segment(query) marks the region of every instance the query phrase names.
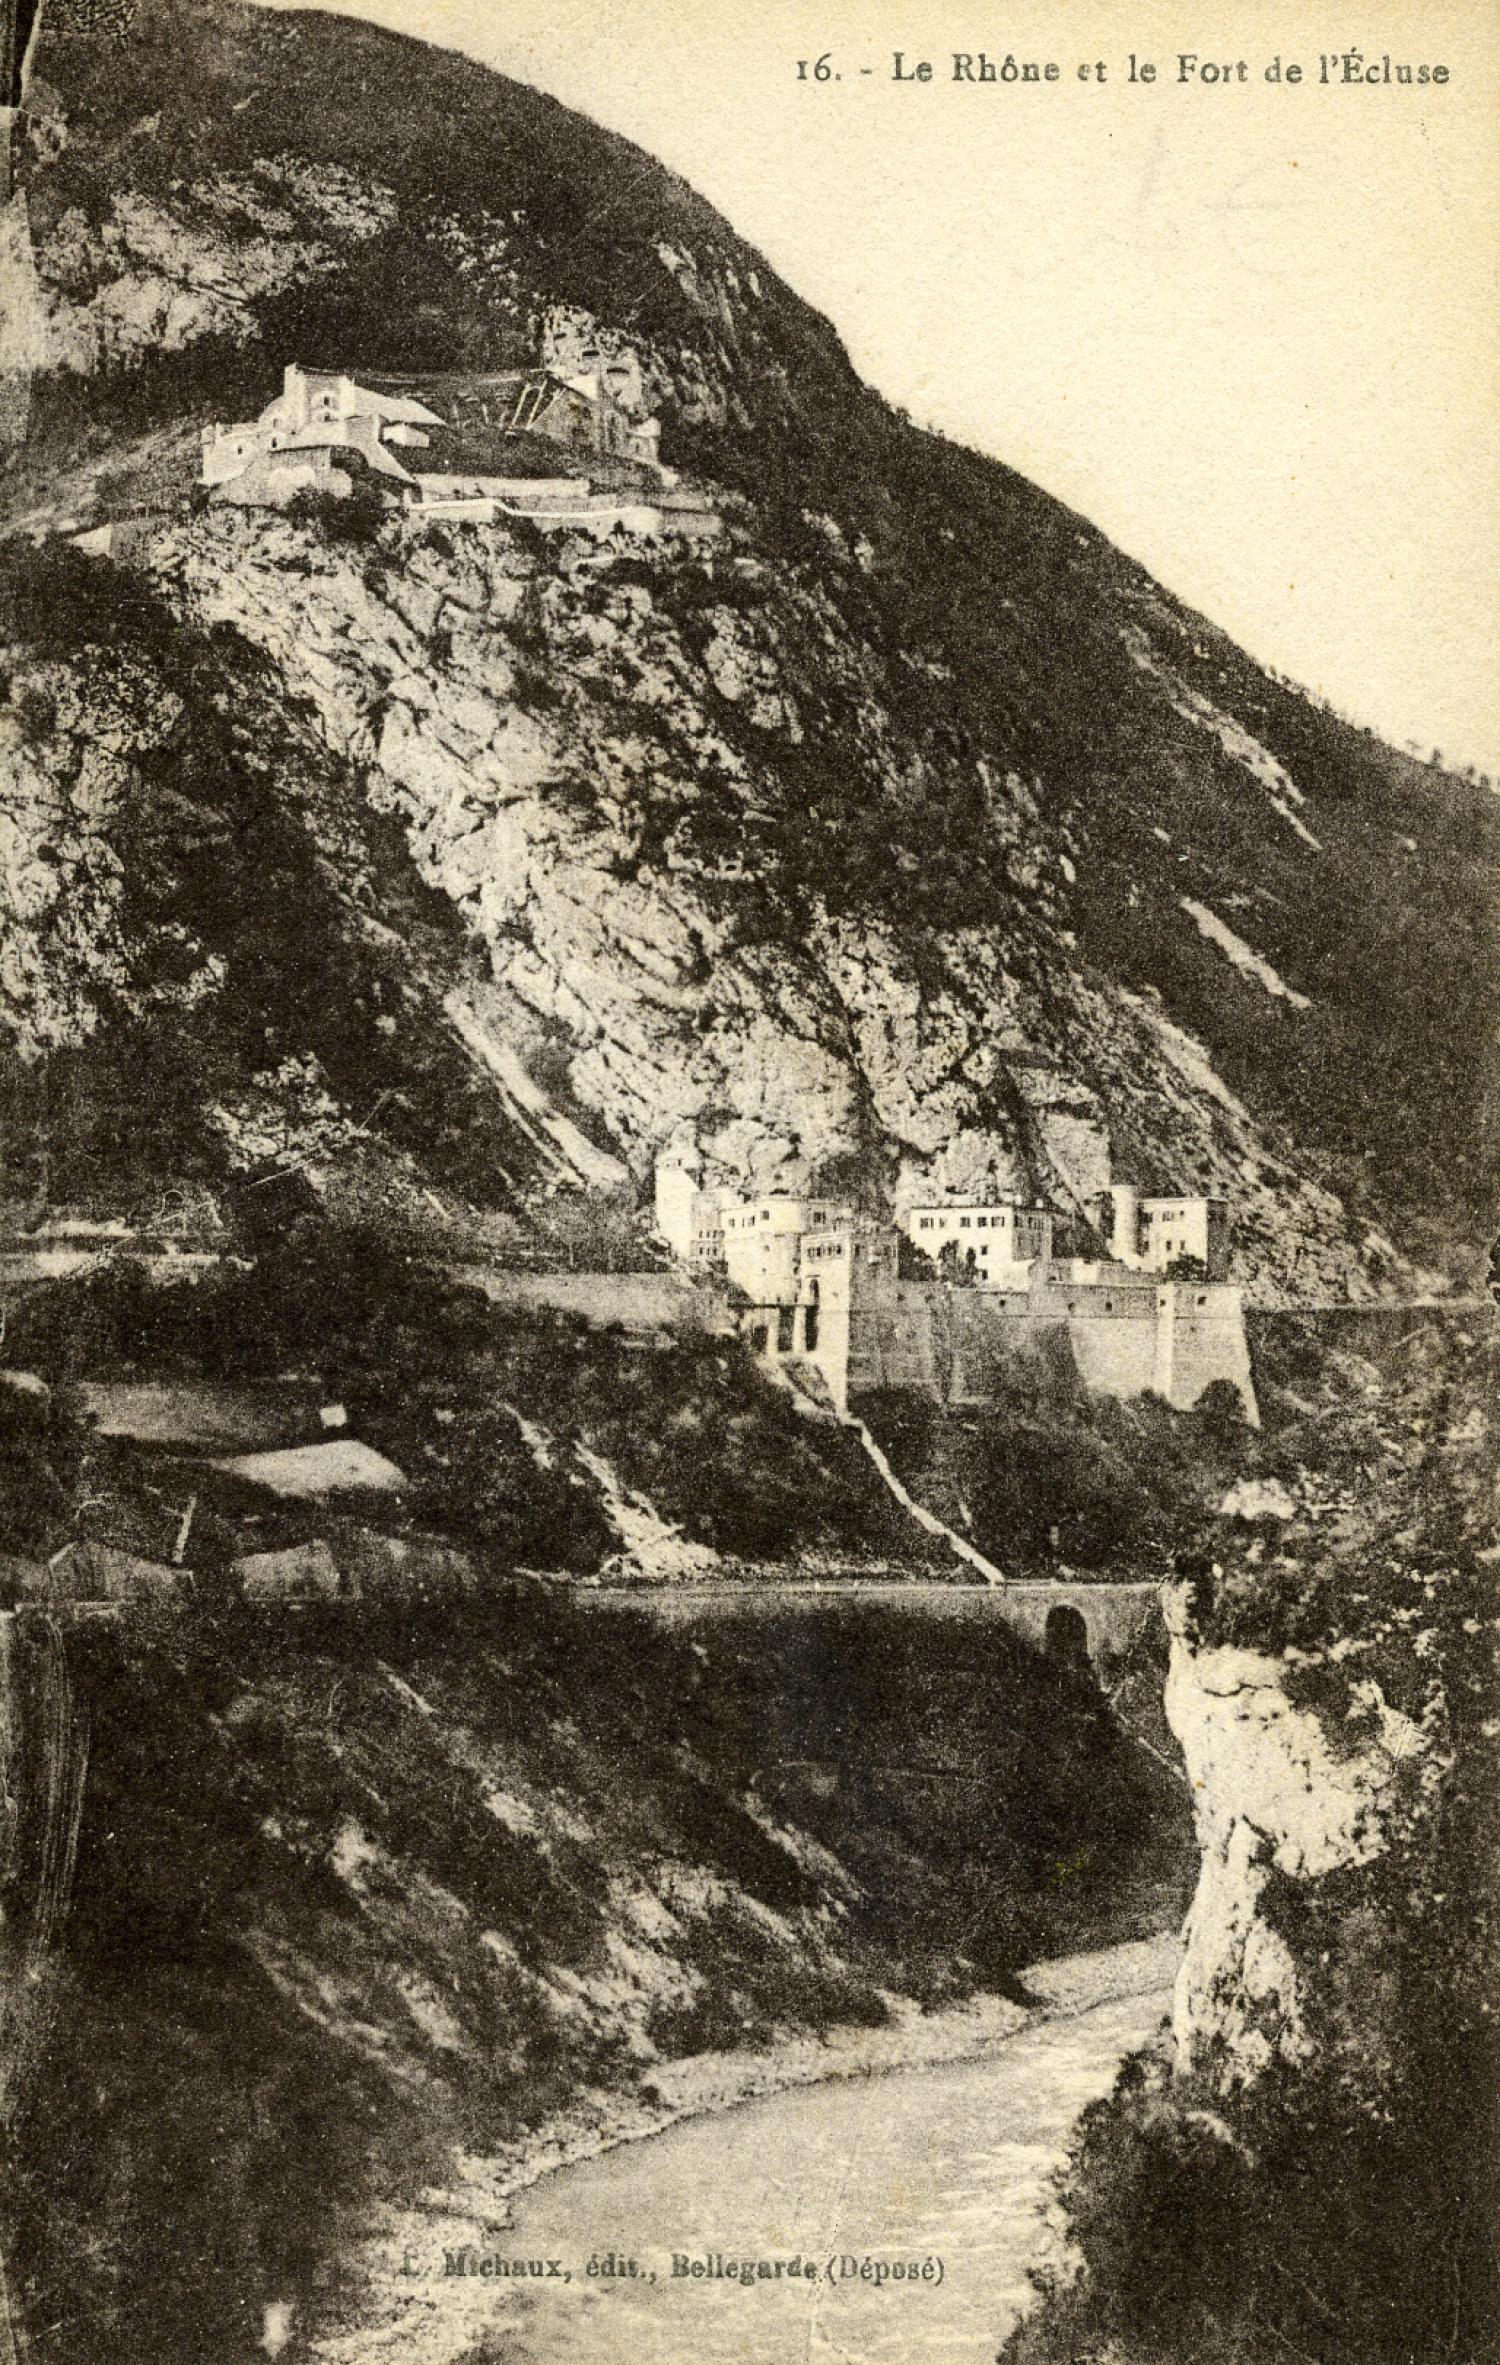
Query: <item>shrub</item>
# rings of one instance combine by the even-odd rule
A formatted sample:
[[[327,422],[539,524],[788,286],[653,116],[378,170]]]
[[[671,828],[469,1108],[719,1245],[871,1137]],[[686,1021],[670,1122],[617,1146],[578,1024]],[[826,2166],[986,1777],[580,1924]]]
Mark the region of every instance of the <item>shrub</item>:
[[[1492,2007],[1500,1973],[1493,1834],[1500,1825],[1500,1756],[1495,1749],[1494,1586],[1481,1554],[1493,1533],[1494,1345],[1458,1331],[1444,1343],[1423,1327],[1385,1345],[1383,1372],[1345,1352],[1344,1395],[1298,1432],[1318,1505],[1272,1539],[1223,1524],[1192,1593],[1199,1643],[1297,1655],[1284,1677],[1291,1699],[1318,1715],[1332,1749],[1371,1748],[1393,1714],[1410,1721],[1384,1740],[1405,1770],[1374,1830],[1382,1850],[1320,1878],[1270,1878],[1256,1910],[1299,1967],[1305,2057],[1278,2056],[1249,2088],[1218,2081],[1208,2064],[1174,2077],[1163,2059],[1136,2061],[1079,2124],[1061,2194],[1083,2273],[1068,2287],[1053,2285],[1004,2351],[1007,2365],[1059,2365],[1105,2353],[1118,2365],[1254,2365],[1292,2355],[1327,2365],[1469,2365],[1491,2355],[1499,2312],[1490,2171],[1497,2152],[1500,2057]],[[1305,1387],[1329,1379],[1314,1366],[1296,1375]]]
[[[309,488],[298,492],[288,504],[287,513],[297,523],[316,527],[329,542],[367,548],[379,539],[389,514],[387,502],[374,484],[357,483],[351,494],[343,495],[327,490]]]

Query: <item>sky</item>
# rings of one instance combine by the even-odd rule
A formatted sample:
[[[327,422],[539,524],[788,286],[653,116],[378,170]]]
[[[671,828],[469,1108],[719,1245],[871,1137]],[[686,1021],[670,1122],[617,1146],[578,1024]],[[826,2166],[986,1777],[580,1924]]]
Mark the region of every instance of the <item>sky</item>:
[[[1319,42],[1351,38],[1349,15],[1291,0],[754,0],[363,0],[339,9],[467,52],[626,134],[692,182],[797,291],[833,319],[859,371],[919,420],[1004,460],[1068,502],[1259,657],[1386,736],[1500,776],[1500,11],[1437,0],[1362,0],[1353,27],[1378,81],[1321,83]],[[1059,66],[1052,83],[1001,80],[1005,58]],[[995,82],[955,80],[953,54],[985,54]],[[1402,65],[1447,65],[1447,84],[1399,82]],[[925,58],[933,79],[894,80],[897,51],[911,74]],[[1131,52],[1157,79],[1128,80]]]

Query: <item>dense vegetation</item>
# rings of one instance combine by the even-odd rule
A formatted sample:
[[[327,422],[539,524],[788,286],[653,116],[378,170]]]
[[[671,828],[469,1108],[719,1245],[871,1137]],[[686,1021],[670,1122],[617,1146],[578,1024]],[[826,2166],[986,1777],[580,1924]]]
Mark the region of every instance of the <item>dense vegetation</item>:
[[[989,1375],[990,1397],[983,1409],[954,1411],[913,1390],[882,1390],[860,1400],[859,1408],[905,1482],[1008,1572],[1039,1575],[1160,1576],[1209,1524],[1227,1485],[1258,1462],[1258,1442],[1243,1420],[1237,1390],[1225,1383],[1212,1388],[1191,1413],[1179,1413],[1147,1394],[1127,1402],[1089,1395],[1078,1379],[1062,1340],[1054,1353],[1022,1352]]]
[[[586,1448],[688,1538],[748,1564],[794,1560],[803,1552],[952,1574],[953,1560],[901,1514],[848,1430],[804,1416],[789,1393],[768,1383],[738,1342],[685,1332],[642,1345],[574,1316],[504,1310],[370,1233],[339,1234],[318,1223],[283,1234],[275,1253],[194,1284],[162,1287],[130,1260],[23,1302],[12,1314],[8,1350],[55,1384],[111,1372],[139,1378],[239,1380],[306,1372],[345,1406],[353,1433],[387,1453],[410,1480],[399,1504],[367,1515],[452,1536],[494,1564],[597,1572],[620,1548],[597,1478],[577,1454]],[[0,1538],[63,1540],[89,1497],[84,1527],[130,1539],[154,1471],[67,1426],[67,1393],[48,1407],[0,1393],[0,1438],[10,1437],[12,1503],[0,1503]],[[272,1513],[261,1532],[290,1541],[313,1515]],[[222,1559],[235,1530],[227,1519],[215,1556],[211,1513],[194,1555]]]
[[[1150,2052],[1127,2063],[1112,2095],[1084,2115],[1061,2188],[1082,2271],[1048,2288],[1039,2312],[1007,2345],[1005,2365],[1069,2365],[1082,2356],[1128,2365],[1262,2365],[1292,2355],[1326,2365],[1472,2365],[1494,2356],[1500,2305],[1493,2214],[1494,2166],[1500,2155],[1500,2052],[1494,2018],[1500,1983],[1500,1754],[1496,1747],[1496,1589],[1491,1561],[1499,1352],[1492,1322],[1470,1334],[1419,1320],[1349,1323],[1345,1345],[1330,1357],[1313,1324],[1284,1317],[1263,1345],[1299,1406],[1266,1453],[1298,1500],[1292,1518],[1224,1527],[1193,1582],[1199,1640],[1293,1653],[1287,1688],[1317,1711],[1336,1747],[1369,1746],[1390,1710],[1410,1723],[1388,1850],[1368,1865],[1308,1881],[1273,1880],[1263,1910],[1307,1973],[1309,2058],[1228,2091],[1210,2059],[1185,2076]]]

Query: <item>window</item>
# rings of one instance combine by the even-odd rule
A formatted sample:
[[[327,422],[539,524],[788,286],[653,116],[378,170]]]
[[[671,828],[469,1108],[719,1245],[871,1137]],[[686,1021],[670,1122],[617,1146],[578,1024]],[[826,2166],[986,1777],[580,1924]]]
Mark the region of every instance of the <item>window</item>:
[[[960,1228],[970,1228],[970,1219],[967,1215],[959,1218]]]
[[[928,1217],[921,1217],[919,1220],[919,1229],[926,1231],[932,1229],[932,1219]]]

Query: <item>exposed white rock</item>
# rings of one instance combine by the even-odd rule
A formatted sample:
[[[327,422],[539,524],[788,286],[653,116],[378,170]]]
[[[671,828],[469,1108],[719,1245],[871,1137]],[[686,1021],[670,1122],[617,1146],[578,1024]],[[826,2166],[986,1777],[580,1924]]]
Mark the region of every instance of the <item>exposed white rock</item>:
[[[217,1470],[290,1498],[316,1499],[347,1490],[381,1493],[399,1492],[407,1483],[401,1470],[385,1456],[356,1439],[346,1439],[226,1458],[213,1464]]]
[[[1173,2032],[1180,2068],[1203,2067],[1224,2084],[1251,2082],[1277,2057],[1295,2062],[1307,2056],[1307,1968],[1265,1911],[1264,1893],[1275,1874],[1303,1884],[1370,1862],[1388,1847],[1399,1772],[1415,1727],[1394,1748],[1383,1718],[1380,1742],[1335,1755],[1316,1714],[1288,1698],[1286,1662],[1249,1649],[1197,1645],[1185,1588],[1171,1586],[1162,1595],[1172,1647],[1164,1702],[1191,1784],[1201,1858],[1200,1878],[1187,1921],[1185,1952],[1174,1995]]]
[[[611,1463],[592,1449],[581,1444],[574,1449],[577,1458],[599,1487],[604,1508],[619,1535],[621,1548],[605,1572],[634,1575],[653,1582],[682,1582],[712,1574],[721,1564],[710,1546],[695,1543],[663,1518],[647,1497],[623,1486]]]
[[[1268,962],[1241,938],[1213,911],[1194,899],[1182,896],[1180,905],[1192,918],[1203,936],[1218,946],[1241,972],[1259,982],[1270,996],[1286,999],[1295,1009],[1304,1010],[1311,1006],[1309,997],[1288,985]]]
[[[395,215],[392,191],[332,163],[315,171],[301,158],[259,158],[247,172],[214,174],[153,197],[128,189],[114,195],[104,221],[96,226],[78,207],[65,210],[36,249],[37,278],[47,313],[46,332],[53,362],[80,371],[134,359],[153,349],[177,350],[209,334],[253,335],[253,303],[336,267],[342,246],[374,236]]]
[[[1285,1520],[1294,1516],[1296,1509],[1295,1501],[1286,1486],[1276,1477],[1245,1477],[1238,1480],[1223,1496],[1218,1506],[1219,1516],[1250,1522],[1264,1518]]]
[[[1282,764],[1235,718],[1224,713],[1156,658],[1144,633],[1130,631],[1125,638],[1133,661],[1144,671],[1154,674],[1166,684],[1174,711],[1212,733],[1226,753],[1262,786],[1273,808],[1311,851],[1322,852],[1321,844],[1295,809],[1305,805],[1305,796]]]

